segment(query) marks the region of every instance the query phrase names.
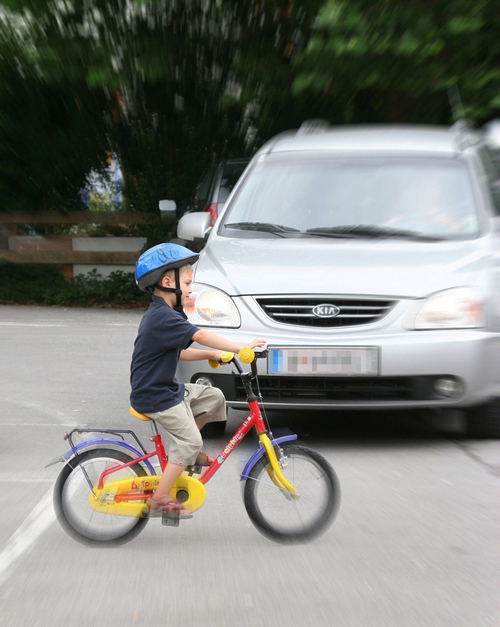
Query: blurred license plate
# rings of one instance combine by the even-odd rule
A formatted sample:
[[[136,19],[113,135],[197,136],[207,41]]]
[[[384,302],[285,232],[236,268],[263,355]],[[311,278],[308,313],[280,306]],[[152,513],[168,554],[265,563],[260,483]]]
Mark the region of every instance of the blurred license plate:
[[[376,376],[379,372],[378,348],[374,347],[338,348],[317,349],[292,348],[282,349],[274,348],[269,350],[268,363],[268,374],[299,375],[362,376]]]

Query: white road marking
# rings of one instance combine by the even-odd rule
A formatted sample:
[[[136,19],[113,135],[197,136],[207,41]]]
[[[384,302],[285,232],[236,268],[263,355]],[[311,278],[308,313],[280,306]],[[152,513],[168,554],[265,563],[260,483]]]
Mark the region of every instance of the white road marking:
[[[15,565],[16,561],[26,552],[32,548],[36,541],[55,520],[55,515],[52,504],[52,494],[53,490],[52,486],[24,521],[13,534],[0,554],[0,586],[8,579],[10,572]]]
[[[106,327],[114,327],[137,328],[139,321],[135,322],[125,323],[111,323],[107,322],[97,323],[84,323],[86,324],[76,323],[71,324],[63,323],[34,323],[12,322],[0,322],[0,326],[11,327],[51,327],[78,328],[83,331],[87,328],[91,328],[92,332],[99,330],[106,330]]]
[[[27,327],[65,327],[69,325],[64,324],[42,323],[30,323],[10,322],[0,322],[0,326],[4,326]]]
[[[29,475],[21,476],[17,473],[0,473],[0,482],[5,483],[11,482],[18,483],[49,483],[53,484],[55,479],[45,478],[41,478],[37,476]]]
[[[253,606],[251,595],[247,593],[246,592],[243,596],[244,603],[246,608],[252,608]]]
[[[44,414],[46,414],[54,418],[67,421],[72,418],[65,413],[42,405],[33,403],[29,403],[24,401],[20,401],[10,398],[0,398],[0,403],[10,403],[28,409],[32,409]]]
[[[46,424],[40,423],[0,423],[0,428],[3,427],[71,427],[75,428],[80,425],[74,422],[72,423],[44,423]]]

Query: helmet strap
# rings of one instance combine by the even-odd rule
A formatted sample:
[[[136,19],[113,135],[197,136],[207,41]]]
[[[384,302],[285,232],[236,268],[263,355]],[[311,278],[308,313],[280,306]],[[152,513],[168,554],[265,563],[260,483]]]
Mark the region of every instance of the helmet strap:
[[[180,288],[180,277],[179,268],[174,268],[174,272],[175,278],[176,288],[169,288],[156,284],[153,287],[153,292],[155,288],[168,293],[172,293],[176,294],[176,303],[173,310],[180,312],[178,313],[184,314],[183,307],[181,303],[182,290]]]

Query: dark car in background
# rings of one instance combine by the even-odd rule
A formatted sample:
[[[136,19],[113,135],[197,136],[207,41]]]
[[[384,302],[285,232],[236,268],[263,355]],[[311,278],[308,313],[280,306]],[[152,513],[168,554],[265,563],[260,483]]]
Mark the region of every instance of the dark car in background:
[[[219,213],[233,188],[251,159],[243,158],[238,159],[229,159],[214,163],[204,172],[197,185],[192,195],[184,207],[182,207],[181,213],[205,211],[211,213],[213,226]]]

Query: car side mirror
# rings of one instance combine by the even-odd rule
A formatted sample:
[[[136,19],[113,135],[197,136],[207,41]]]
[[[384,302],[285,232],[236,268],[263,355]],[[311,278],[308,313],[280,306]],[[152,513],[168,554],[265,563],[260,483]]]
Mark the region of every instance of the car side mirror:
[[[174,221],[177,216],[177,209],[175,201],[171,200],[159,200],[159,208],[162,221],[163,220],[170,221]]]
[[[187,241],[191,241],[203,243],[207,240],[209,234],[212,228],[211,223],[211,214],[207,212],[194,212],[185,214],[178,223],[177,232],[178,237]]]

